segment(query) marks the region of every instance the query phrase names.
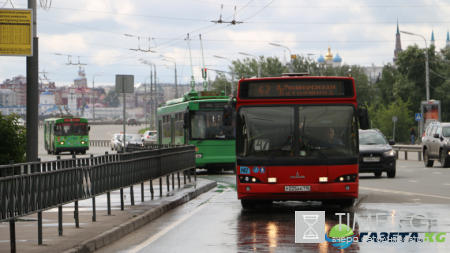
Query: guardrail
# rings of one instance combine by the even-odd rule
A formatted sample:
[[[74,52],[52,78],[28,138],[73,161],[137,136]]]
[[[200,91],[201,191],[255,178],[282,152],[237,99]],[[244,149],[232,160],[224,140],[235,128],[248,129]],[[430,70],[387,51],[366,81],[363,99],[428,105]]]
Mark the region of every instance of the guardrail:
[[[392,147],[396,152],[396,159],[398,159],[398,155],[400,151],[405,153],[405,160],[408,160],[408,152],[417,152],[418,154],[418,161],[422,161],[422,146],[410,145],[393,145]]]
[[[175,146],[163,145],[167,148],[155,149],[132,148],[137,151],[120,154],[107,154],[101,156],[85,158],[77,158],[73,154],[71,159],[60,159],[59,155],[56,160],[43,162],[39,161],[19,164],[13,164],[0,166],[0,222],[9,221],[10,233],[11,252],[15,252],[15,219],[38,212],[38,244],[42,244],[42,211],[58,207],[59,236],[63,234],[62,206],[69,203],[74,203],[75,207],[74,215],[76,227],[79,227],[78,201],[92,198],[93,220],[96,221],[96,212],[95,197],[100,195],[107,194],[107,213],[111,216],[111,208],[110,191],[120,190],[121,202],[121,210],[124,210],[124,199],[123,188],[130,187],[131,205],[134,205],[133,185],[141,183],[141,199],[144,195],[144,182],[150,181],[150,191],[152,199],[154,195],[152,180],[159,178],[160,194],[162,198],[162,177],[166,176],[167,191],[170,190],[169,178],[172,174],[172,182],[174,186],[174,174],[177,173],[179,188],[180,186],[180,172],[184,173],[184,184],[187,176],[191,183],[191,169],[194,169],[194,177],[196,181],[195,164],[195,146]]]
[[[89,121],[88,124],[91,125],[117,125],[115,124],[119,125],[123,125],[123,123],[117,123],[114,121],[97,121],[93,122]],[[38,123],[38,128],[43,128],[44,126],[44,124],[42,123]],[[136,124],[140,125],[144,124],[145,126],[145,122],[141,122]]]
[[[89,146],[104,147],[109,147],[111,143],[111,140],[89,140]]]

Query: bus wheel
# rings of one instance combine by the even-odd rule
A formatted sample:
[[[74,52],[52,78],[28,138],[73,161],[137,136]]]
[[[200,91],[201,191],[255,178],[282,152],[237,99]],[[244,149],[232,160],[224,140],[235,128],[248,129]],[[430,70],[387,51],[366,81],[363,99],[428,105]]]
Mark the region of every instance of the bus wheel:
[[[84,150],[80,152],[82,153],[80,154],[84,154],[82,155],[86,154],[86,150]]]
[[[47,150],[47,154],[51,154],[51,151],[49,150]]]
[[[353,207],[354,203],[354,199],[353,198],[351,199],[344,199],[340,200],[340,203],[339,204],[341,208],[346,208]]]
[[[59,152],[56,151],[52,152],[56,155],[59,155]]]
[[[252,200],[241,200],[241,204],[243,209],[245,210],[254,209],[256,205],[256,202]]]

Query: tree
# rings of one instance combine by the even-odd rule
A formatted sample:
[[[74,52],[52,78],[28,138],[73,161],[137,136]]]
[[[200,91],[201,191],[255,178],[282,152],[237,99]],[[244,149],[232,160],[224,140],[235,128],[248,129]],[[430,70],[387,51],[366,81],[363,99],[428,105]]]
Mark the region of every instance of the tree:
[[[118,96],[115,92],[114,90],[110,90],[104,100],[105,104],[108,104],[110,108],[111,107],[117,107],[121,104]]]
[[[395,140],[403,142],[409,142],[410,136],[410,128],[415,126],[414,120],[414,116],[413,112],[409,108],[411,103],[408,99],[405,103],[400,97],[397,97],[395,101],[387,105],[380,104],[378,109],[376,110],[371,106],[368,107],[369,111],[369,115],[373,128],[377,128],[389,139],[393,139],[394,127],[394,123],[391,118],[395,115],[398,119],[395,126]]]
[[[216,91],[225,91],[225,86],[226,88],[226,94],[224,95],[229,95],[231,92],[231,82],[227,80],[226,74],[218,72],[216,77],[214,81],[211,84],[211,90]]]
[[[4,165],[9,164],[9,160],[14,160],[15,163],[21,163],[26,162],[26,130],[24,126],[20,126],[18,120],[20,118],[17,114],[6,115],[4,116],[0,111],[0,139],[2,140],[0,143],[0,165]]]
[[[260,56],[259,61],[261,65],[261,77],[281,76],[281,74],[285,72],[289,72],[288,68],[282,65],[282,64],[277,57],[269,57],[265,58],[264,56]],[[244,76],[249,77],[258,75],[258,61],[254,58],[246,58],[242,60],[238,59],[232,62],[234,67],[229,69],[233,69],[236,74],[236,78],[239,78],[239,76]]]

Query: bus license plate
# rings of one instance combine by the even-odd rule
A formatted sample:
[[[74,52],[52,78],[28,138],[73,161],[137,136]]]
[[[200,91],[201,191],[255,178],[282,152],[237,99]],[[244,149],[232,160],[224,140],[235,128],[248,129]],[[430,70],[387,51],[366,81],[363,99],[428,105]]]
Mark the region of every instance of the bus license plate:
[[[364,162],[379,162],[380,160],[380,158],[378,157],[364,157]]]
[[[285,186],[285,192],[289,192],[304,191],[310,191],[310,186]]]

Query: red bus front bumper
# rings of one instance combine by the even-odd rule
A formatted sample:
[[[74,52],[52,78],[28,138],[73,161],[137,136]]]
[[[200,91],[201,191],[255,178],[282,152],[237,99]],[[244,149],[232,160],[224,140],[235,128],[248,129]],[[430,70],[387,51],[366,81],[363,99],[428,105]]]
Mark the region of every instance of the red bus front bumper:
[[[311,191],[305,192],[285,192],[285,186],[293,186],[293,184],[274,184],[262,183],[258,184],[252,183],[238,183],[237,187],[238,199],[271,200],[320,200],[341,199],[358,198],[358,183],[356,182],[321,183],[308,183],[311,187]],[[349,190],[344,189],[346,186],[350,186]],[[251,188],[248,192],[246,188],[248,186]]]

